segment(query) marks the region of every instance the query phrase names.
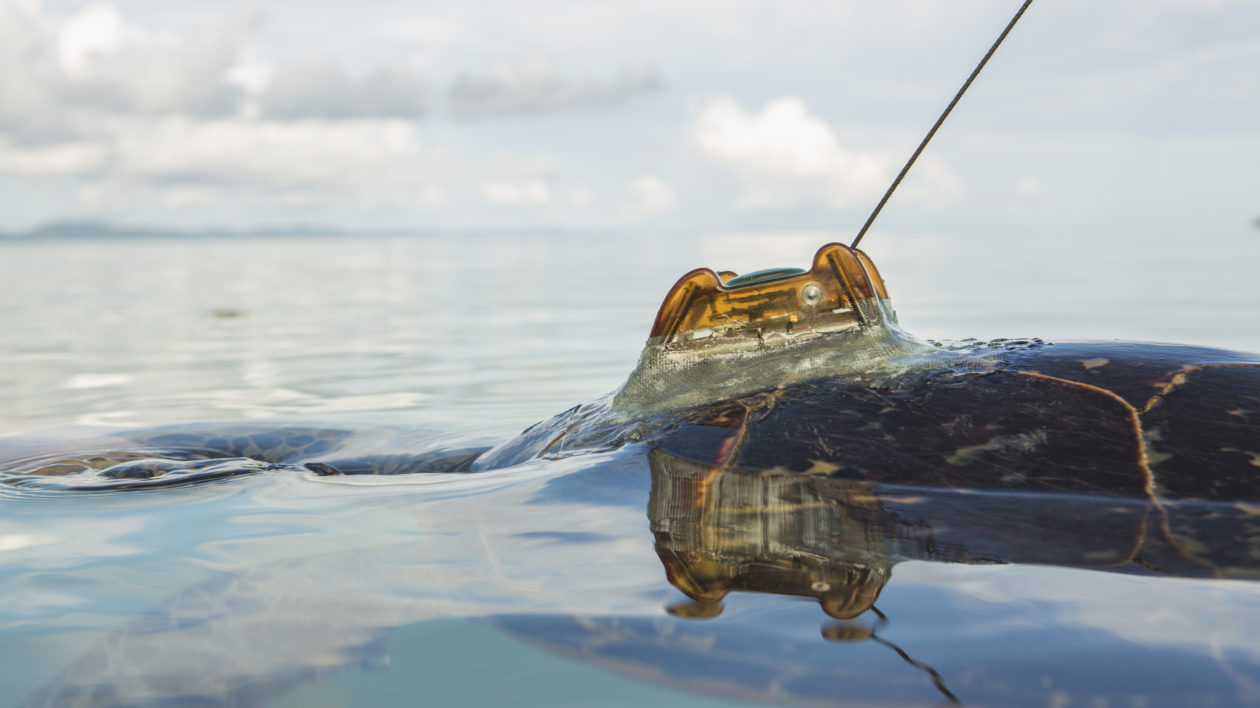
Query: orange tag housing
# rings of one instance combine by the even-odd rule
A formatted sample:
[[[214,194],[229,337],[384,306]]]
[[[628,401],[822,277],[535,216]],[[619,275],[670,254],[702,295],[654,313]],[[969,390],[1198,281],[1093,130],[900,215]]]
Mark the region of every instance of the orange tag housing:
[[[671,289],[658,312],[649,341],[673,348],[704,349],[749,339],[764,344],[773,344],[776,339],[790,340],[801,335],[853,330],[895,321],[882,278],[867,254],[834,242],[823,247],[815,254],[810,271],[778,269],[737,278],[733,273],[701,268],[687,273]]]

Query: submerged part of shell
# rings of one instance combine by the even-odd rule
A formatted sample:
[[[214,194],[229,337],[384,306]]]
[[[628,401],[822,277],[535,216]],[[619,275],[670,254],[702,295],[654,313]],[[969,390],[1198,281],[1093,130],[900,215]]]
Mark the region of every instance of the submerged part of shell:
[[[231,456],[223,452],[193,449],[173,449],[106,450],[68,454],[53,454],[5,462],[0,470],[0,484],[16,487],[75,490],[115,490],[174,486],[261,472],[281,470],[290,466],[249,457]]]
[[[87,440],[61,441],[54,437],[11,455],[0,449],[0,494],[6,489],[103,491],[174,486],[264,472],[286,472],[304,475],[391,475],[417,473],[455,473],[468,471],[474,459],[488,448],[470,440],[384,426],[317,426],[253,422],[184,424],[149,429],[117,431]]]
[[[691,351],[656,342],[648,342],[635,369],[611,402],[614,410],[633,417],[642,417],[661,412],[674,411],[825,378],[872,386],[918,371],[941,367],[946,360],[955,361],[959,356],[929,346],[890,324],[873,324],[861,328],[789,341],[779,346],[733,347],[724,351]]]

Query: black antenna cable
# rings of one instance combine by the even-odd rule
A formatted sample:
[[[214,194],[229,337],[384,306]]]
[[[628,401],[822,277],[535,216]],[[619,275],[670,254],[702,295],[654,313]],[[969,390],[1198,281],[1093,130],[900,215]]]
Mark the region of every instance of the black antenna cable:
[[[921,142],[883,196],[870,215],[850,246],[856,248],[886,203],[924,149],[990,58],[1032,2],[1032,0],[1026,0],[970,75]]]

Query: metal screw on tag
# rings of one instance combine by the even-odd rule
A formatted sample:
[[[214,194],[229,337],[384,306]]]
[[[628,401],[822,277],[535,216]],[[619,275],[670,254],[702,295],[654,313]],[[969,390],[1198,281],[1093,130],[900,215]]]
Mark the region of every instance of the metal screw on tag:
[[[816,307],[822,299],[823,291],[821,287],[816,283],[809,283],[802,288],[800,294],[801,300],[804,305],[808,307]]]

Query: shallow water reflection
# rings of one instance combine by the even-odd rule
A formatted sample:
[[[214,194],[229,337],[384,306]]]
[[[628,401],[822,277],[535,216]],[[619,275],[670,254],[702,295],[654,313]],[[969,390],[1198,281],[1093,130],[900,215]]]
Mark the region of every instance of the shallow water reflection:
[[[1178,579],[1136,562],[1146,510],[1137,505],[1106,527],[1077,525],[1095,516],[1084,499],[1059,498],[1020,511],[1034,521],[1004,527],[995,522],[1019,500],[882,488],[822,477],[708,468],[639,446],[580,459],[544,461],[480,475],[435,475],[373,480],[261,475],[198,488],[77,496],[87,518],[126,506],[129,528],[81,523],[89,557],[117,560],[84,565],[72,545],[46,540],[41,550],[4,566],[12,594],[3,619],[11,637],[27,635],[44,662],[22,681],[31,692],[23,705],[294,705],[321,695],[386,705],[414,701],[421,676],[424,695],[439,705],[489,703],[702,705],[732,699],[803,704],[996,705],[1246,705],[1258,699],[1260,586],[1253,582]],[[224,524],[197,523],[177,541],[144,524],[156,504],[179,504],[189,520],[213,509],[232,509]],[[183,563],[158,568],[172,543],[187,544]],[[173,583],[186,589],[157,600]],[[537,649],[580,663],[543,658]]]
[[[79,493],[32,486],[0,489],[0,695],[27,705],[439,705],[710,706],[742,701],[836,705],[938,705],[955,697],[968,705],[1254,705],[1260,702],[1260,582],[1191,577],[1229,565],[1237,578],[1255,577],[1245,558],[1223,562],[1201,547],[1164,543],[1147,505],[938,495],[857,487],[832,480],[723,471],[720,475],[633,447],[616,453],[534,463],[481,474],[332,478],[286,469],[161,489]],[[408,449],[498,443],[541,418],[612,390],[632,368],[656,307],[675,277],[698,264],[746,270],[803,263],[832,233],[688,238],[534,238],[84,242],[0,244],[0,418],[8,460],[102,434],[100,427],[38,437],[26,431],[52,427],[294,419],[333,429],[380,423],[415,432]],[[1039,275],[975,260],[975,252],[926,236],[916,241],[875,241],[873,247],[906,327],[922,336],[1083,336],[1166,339],[1259,350],[1256,297],[1222,272],[1249,273],[1254,261],[1234,252],[1135,252],[1121,263],[1077,262],[1080,250],[1056,244],[1065,261]],[[1183,536],[1250,549],[1238,518],[1171,508]],[[1066,273],[1098,285],[1064,290]],[[1170,277],[1184,297],[1167,301]]]

